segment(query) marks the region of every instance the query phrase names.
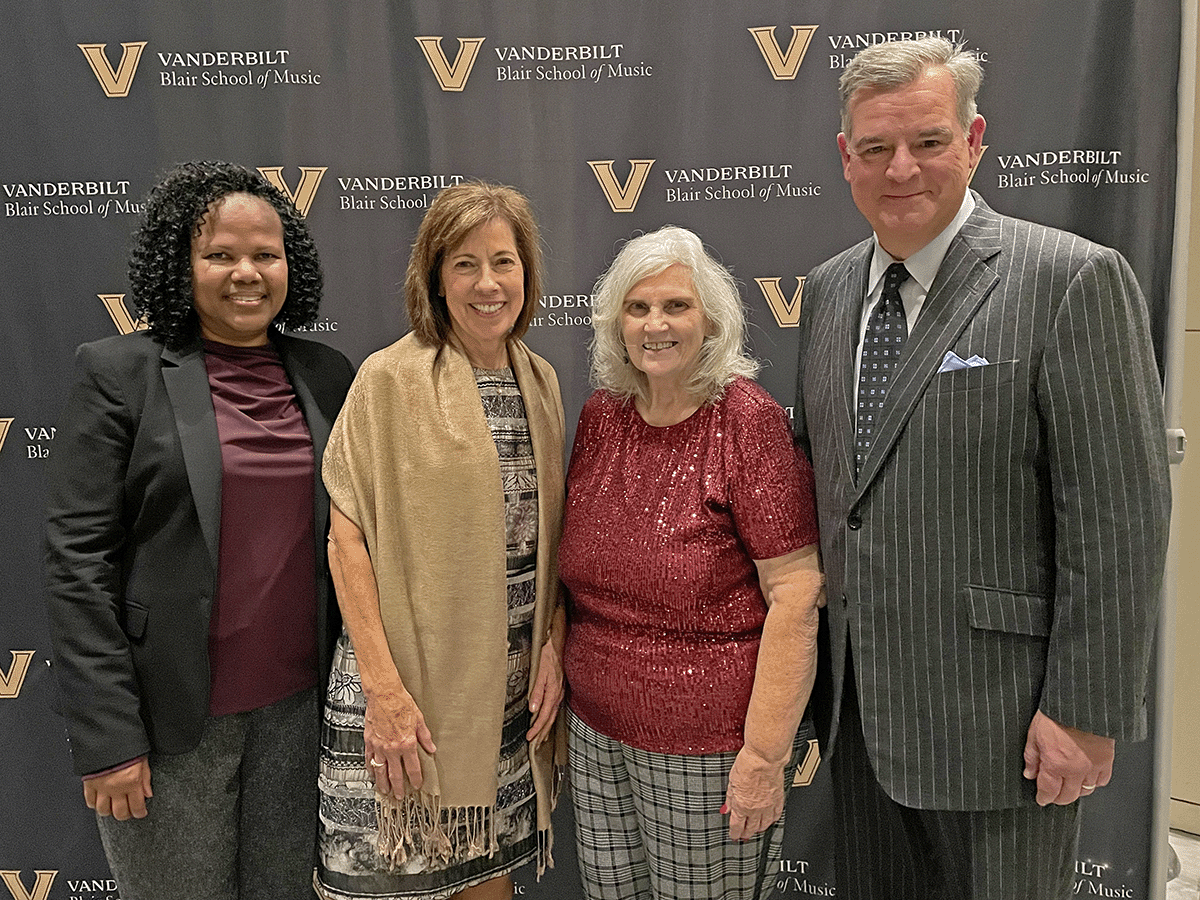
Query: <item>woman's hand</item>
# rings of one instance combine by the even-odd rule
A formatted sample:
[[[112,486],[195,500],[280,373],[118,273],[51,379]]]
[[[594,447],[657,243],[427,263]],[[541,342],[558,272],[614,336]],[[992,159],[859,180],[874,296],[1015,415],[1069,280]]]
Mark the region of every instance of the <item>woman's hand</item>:
[[[725,803],[720,812],[729,815],[729,838],[735,841],[744,841],[765,830],[781,817],[784,806],[784,765],[771,763],[744,746],[737,756],[730,772]]]
[[[550,638],[542,647],[537,679],[530,696],[529,709],[534,718],[526,737],[535,747],[545,740],[553,727],[564,694],[561,656],[554,640]]]
[[[379,693],[368,700],[364,724],[365,757],[368,769],[373,773],[377,792],[401,798],[405,795],[405,778],[417,790],[423,786],[423,775],[418,747],[430,754],[436,753],[436,747],[422,713],[409,693],[403,689]]]
[[[120,821],[136,818],[145,818],[148,814],[145,799],[152,797],[150,768],[147,760],[144,756],[128,766],[83,780],[83,789],[86,805],[100,816],[111,816]]]

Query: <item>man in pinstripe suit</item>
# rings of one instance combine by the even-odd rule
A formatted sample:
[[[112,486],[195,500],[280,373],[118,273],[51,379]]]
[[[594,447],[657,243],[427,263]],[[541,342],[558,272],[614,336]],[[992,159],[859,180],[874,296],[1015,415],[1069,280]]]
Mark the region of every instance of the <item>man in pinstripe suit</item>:
[[[860,52],[841,77],[844,175],[875,236],[818,266],[806,279],[801,321],[797,436],[814,463],[828,598],[822,672],[815,701],[839,804],[838,895],[853,898],[1053,898],[1069,896],[1077,841],[1077,800],[1109,782],[1116,740],[1139,740],[1146,735],[1145,689],[1164,560],[1170,501],[1159,377],[1150,343],[1146,307],[1130,267],[1119,254],[1074,235],[999,215],[966,187],[981,153],[985,123],[974,107],[982,72],[977,61],[940,38],[878,45]],[[901,261],[902,347],[873,420],[858,412],[861,354],[889,264]]]

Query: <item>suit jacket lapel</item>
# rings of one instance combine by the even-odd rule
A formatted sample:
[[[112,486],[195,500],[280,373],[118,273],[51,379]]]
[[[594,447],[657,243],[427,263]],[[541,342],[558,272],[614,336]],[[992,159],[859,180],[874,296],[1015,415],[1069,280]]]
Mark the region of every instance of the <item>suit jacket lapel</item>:
[[[220,444],[202,345],[198,341],[179,351],[163,350],[161,354],[163,379],[172,407],[194,502],[199,517],[201,531],[211,556],[214,572],[218,569],[219,555],[221,471],[222,466]]]
[[[901,364],[887,398],[884,411],[859,477],[856,493],[860,496],[880,469],[933,377],[937,373],[945,354],[953,345],[981,304],[998,282],[999,277],[991,262],[1000,249],[1000,218],[976,196],[977,206],[951,244],[921,310],[914,336],[905,346]]]
[[[853,482],[855,467],[855,437],[857,410],[857,380],[856,351],[860,337],[858,333],[874,243],[868,239],[859,246],[849,264],[848,276],[844,281],[835,312],[832,359],[837,369],[832,379],[834,410],[844,417],[845,426],[836,430],[839,445],[837,450],[849,479]]]

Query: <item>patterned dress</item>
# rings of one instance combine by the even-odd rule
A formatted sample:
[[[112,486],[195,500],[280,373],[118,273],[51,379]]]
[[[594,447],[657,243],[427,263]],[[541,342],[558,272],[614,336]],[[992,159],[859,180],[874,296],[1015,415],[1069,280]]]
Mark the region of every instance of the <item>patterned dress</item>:
[[[496,813],[498,850],[489,856],[462,852],[445,865],[433,866],[425,857],[415,855],[399,866],[389,867],[376,850],[378,824],[373,780],[365,765],[363,728],[366,705],[353,648],[344,630],[337,645],[324,711],[319,784],[321,795],[319,842],[315,885],[318,895],[326,900],[437,900],[513,870],[533,859],[537,851],[536,798],[525,735],[531,723],[527,700],[531,665],[538,521],[538,501],[535,462],[524,405],[511,369],[499,370],[474,369],[483,407],[498,453],[505,500],[508,639],[506,706],[499,759]]]

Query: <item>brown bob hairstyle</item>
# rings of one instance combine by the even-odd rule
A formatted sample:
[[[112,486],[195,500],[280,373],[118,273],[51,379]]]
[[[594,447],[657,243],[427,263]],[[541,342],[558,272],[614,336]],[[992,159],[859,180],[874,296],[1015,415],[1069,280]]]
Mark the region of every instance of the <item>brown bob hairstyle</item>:
[[[434,199],[423,218],[412,248],[405,279],[406,305],[412,329],[424,343],[440,348],[449,340],[452,324],[440,283],[440,267],[446,255],[460,245],[472,230],[496,218],[505,219],[512,227],[524,273],[524,304],[509,339],[519,339],[526,333],[538,309],[542,282],[542,259],[539,231],[527,198],[513,187],[471,180],[443,189]]]

